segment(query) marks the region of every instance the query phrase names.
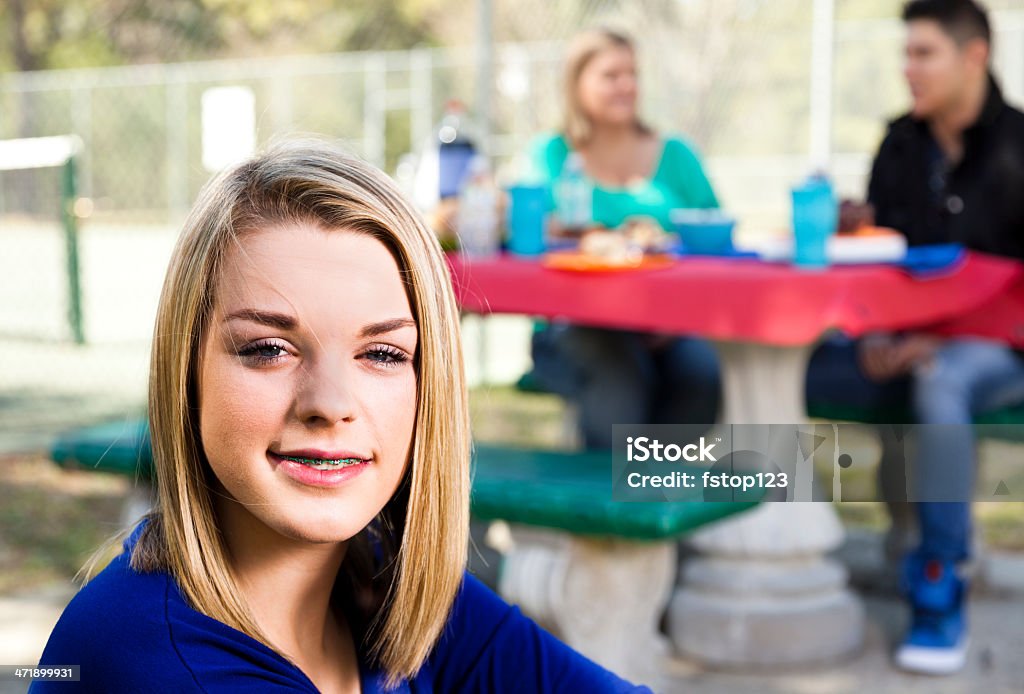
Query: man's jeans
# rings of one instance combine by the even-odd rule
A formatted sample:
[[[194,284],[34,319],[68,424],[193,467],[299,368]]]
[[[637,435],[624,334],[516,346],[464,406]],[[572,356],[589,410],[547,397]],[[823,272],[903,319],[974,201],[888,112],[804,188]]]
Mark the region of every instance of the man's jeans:
[[[718,412],[720,393],[719,367],[714,349],[707,341],[695,338],[672,338],[664,344],[650,345],[654,336],[636,332],[595,328],[557,323],[534,335],[533,352],[535,376],[542,387],[564,395],[579,406],[582,438],[587,449],[612,448],[612,424],[660,423],[714,424]]]
[[[910,406],[914,420],[920,425],[916,453],[911,461],[913,492],[910,499],[949,499],[949,490],[965,490],[956,500],[926,501],[916,504],[921,536],[920,552],[924,557],[954,562],[966,559],[970,552],[970,496],[973,490],[976,452],[971,422],[976,415],[1024,401],[1024,357],[1002,344],[975,338],[950,339],[939,348],[933,361],[917,368],[910,376],[880,384],[869,380],[861,371],[857,359],[857,342],[844,338],[835,338],[822,344],[811,358],[807,381],[808,402],[867,408],[893,409]],[[883,442],[894,442],[890,426],[883,434]],[[883,453],[883,465],[891,463]]]

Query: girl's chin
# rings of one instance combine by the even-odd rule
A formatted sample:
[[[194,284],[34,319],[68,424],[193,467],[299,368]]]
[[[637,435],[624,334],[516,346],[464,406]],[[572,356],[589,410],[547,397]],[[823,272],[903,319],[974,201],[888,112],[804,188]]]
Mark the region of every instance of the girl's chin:
[[[281,535],[294,541],[306,544],[333,544],[346,543],[364,529],[368,523],[360,524],[349,519],[325,519],[319,523],[307,518],[301,519],[290,519],[283,523],[277,523],[271,524]]]

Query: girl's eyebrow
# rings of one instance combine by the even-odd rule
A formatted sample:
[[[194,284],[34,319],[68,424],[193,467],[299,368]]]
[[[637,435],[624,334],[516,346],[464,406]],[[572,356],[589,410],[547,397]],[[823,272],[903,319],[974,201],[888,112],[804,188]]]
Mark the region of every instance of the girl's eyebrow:
[[[365,325],[360,332],[360,337],[365,338],[372,337],[398,330],[407,327],[416,327],[415,321],[410,318],[399,318]]]
[[[252,308],[246,308],[233,312],[225,317],[224,322],[228,322],[234,320],[242,320],[254,322],[284,330],[291,330],[295,328],[297,324],[297,320],[293,317],[287,314],[260,310]]]
[[[231,313],[225,317],[224,322],[235,320],[241,320],[253,322],[283,330],[294,330],[299,322],[293,317],[287,314],[250,308],[245,308]],[[397,318],[369,324],[363,327],[359,334],[360,338],[374,337],[408,327],[416,327],[415,321],[410,318]]]

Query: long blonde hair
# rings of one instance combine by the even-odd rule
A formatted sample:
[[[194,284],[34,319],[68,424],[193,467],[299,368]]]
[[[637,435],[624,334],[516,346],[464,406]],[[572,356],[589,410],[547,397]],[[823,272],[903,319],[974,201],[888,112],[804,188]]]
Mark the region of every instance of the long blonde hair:
[[[159,304],[152,348],[149,393],[149,417],[159,501],[132,554],[131,566],[140,571],[169,571],[192,607],[273,647],[256,623],[234,579],[210,494],[214,476],[202,452],[197,414],[196,372],[200,345],[210,317],[216,280],[227,250],[246,231],[286,222],[311,222],[327,230],[339,229],[368,234],[386,245],[397,261],[418,329],[416,423],[409,463],[396,493],[370,526],[351,540],[338,581],[357,595],[366,626],[362,645],[393,685],[416,674],[440,635],[462,579],[467,553],[470,436],[458,314],[447,266],[435,236],[388,178],[363,162],[321,141],[288,141],[212,179],[202,191],[173,253]]]
[[[594,28],[582,32],[576,35],[569,44],[565,61],[563,94],[564,98],[563,131],[573,149],[578,149],[590,140],[593,130],[592,122],[585,112],[579,98],[579,81],[583,72],[592,59],[600,53],[613,48],[624,48],[635,54],[634,42],[624,34],[608,28]],[[639,132],[646,135],[654,131],[638,118],[633,125]]]

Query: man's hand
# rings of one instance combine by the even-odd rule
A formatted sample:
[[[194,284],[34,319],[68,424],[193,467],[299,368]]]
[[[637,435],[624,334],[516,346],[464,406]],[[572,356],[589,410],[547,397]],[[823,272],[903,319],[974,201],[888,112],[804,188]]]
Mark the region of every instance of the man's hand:
[[[858,356],[861,368],[870,379],[876,381],[885,381],[909,373],[917,366],[931,361],[938,347],[941,343],[941,339],[930,335],[920,334],[912,334],[900,337],[887,334],[874,334],[861,339]]]
[[[653,351],[659,351],[665,348],[678,338],[678,335],[666,333],[650,333],[643,335],[643,339],[646,346]]]

